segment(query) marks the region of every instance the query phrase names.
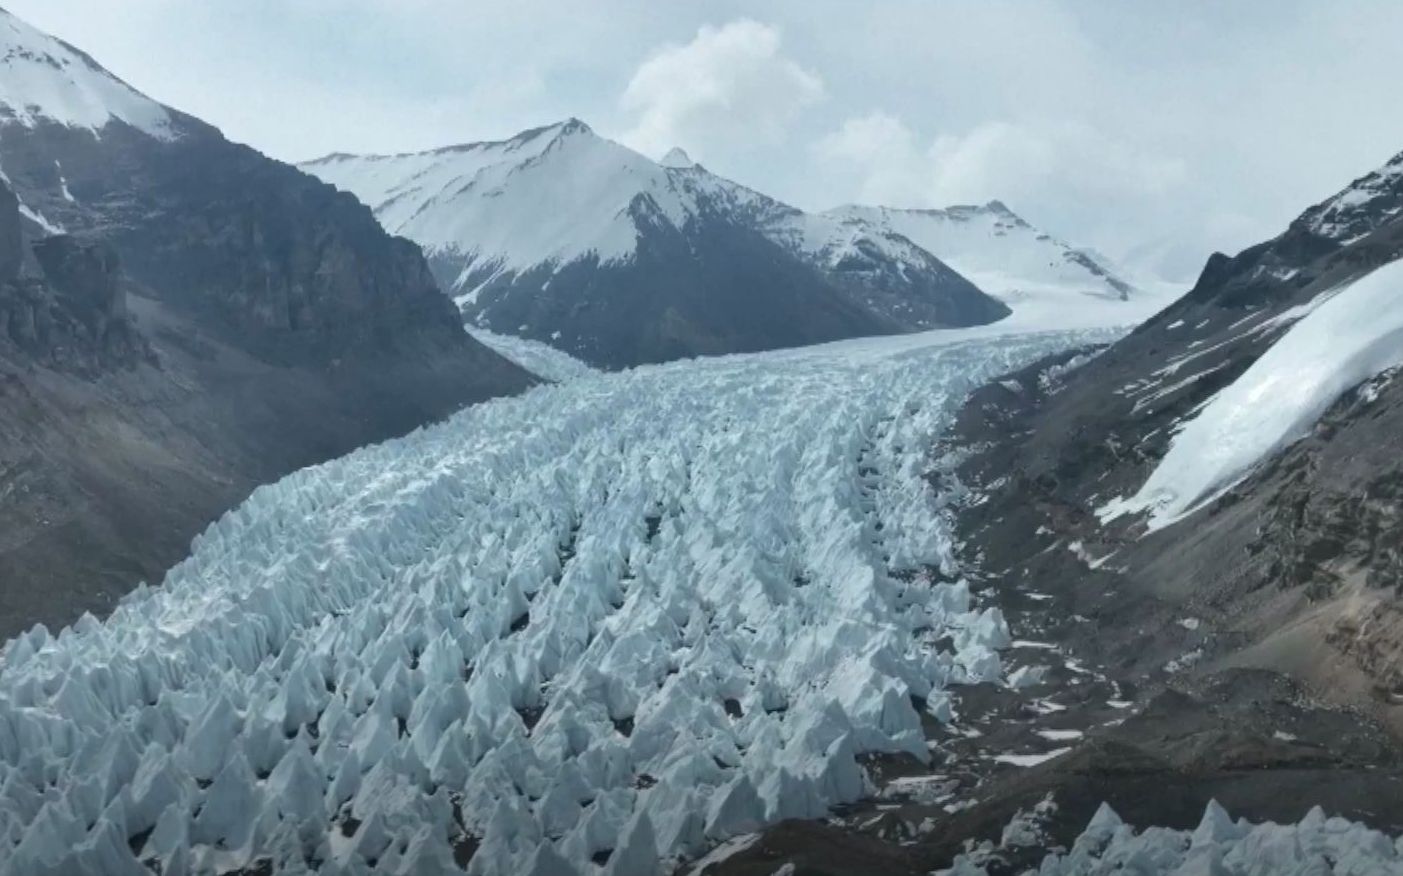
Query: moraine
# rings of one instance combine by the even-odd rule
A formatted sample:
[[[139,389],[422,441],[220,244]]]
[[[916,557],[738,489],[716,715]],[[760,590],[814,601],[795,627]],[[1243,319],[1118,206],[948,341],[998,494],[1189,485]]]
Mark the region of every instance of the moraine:
[[[929,450],[970,388],[1056,350],[1112,336],[1107,330],[1000,337],[990,329],[889,338],[594,374],[465,410],[443,423],[296,474],[260,490],[204,533],[160,588],[137,590],[104,622],[88,617],[55,637],[39,628],[8,643],[0,676],[0,841],[14,846],[0,873],[138,873],[157,861],[165,874],[218,872],[270,864],[275,871],[450,873],[475,845],[470,873],[555,872],[562,861],[607,861],[604,873],[652,873],[657,861],[692,859],[720,841],[783,818],[813,817],[872,792],[857,755],[874,751],[930,757],[914,702],[948,719],[949,685],[1000,678],[1008,632],[1000,614],[974,606],[954,564],[947,495],[931,489]]]

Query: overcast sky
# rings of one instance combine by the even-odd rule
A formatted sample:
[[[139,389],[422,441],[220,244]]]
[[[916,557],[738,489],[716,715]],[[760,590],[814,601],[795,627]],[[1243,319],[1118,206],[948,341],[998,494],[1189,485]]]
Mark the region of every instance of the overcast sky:
[[[1231,252],[1276,233],[1299,211],[1403,150],[1403,105],[1397,70],[1403,3],[1392,0],[1127,3],[1020,0],[885,0],[863,3],[828,0],[623,0],[482,2],[419,0],[1,0],[11,11],[73,43],[150,96],[201,117],[275,157],[294,161],[334,151],[405,151],[510,135],[521,129],[573,116],[655,158],[676,144],[714,171],[809,209],[852,201],[932,207],[1000,198],[1031,221],[1079,245],[1093,246],[1141,271],[1190,279],[1214,248]]]

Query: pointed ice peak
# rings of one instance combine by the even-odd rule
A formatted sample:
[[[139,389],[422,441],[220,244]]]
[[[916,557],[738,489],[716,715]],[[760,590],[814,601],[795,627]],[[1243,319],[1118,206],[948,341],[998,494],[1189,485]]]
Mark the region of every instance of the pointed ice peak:
[[[1211,799],[1207,805],[1200,823],[1193,833],[1191,841],[1194,847],[1210,844],[1227,842],[1239,839],[1245,835],[1247,831],[1244,827],[1235,824],[1231,816],[1215,799]]]
[[[1123,821],[1108,803],[1102,802],[1087,825],[1083,835],[1087,837],[1092,837],[1101,842],[1108,840],[1122,825]]]
[[[685,169],[694,167],[695,163],[685,151],[679,147],[673,147],[660,159],[659,163],[665,167],[679,169]]]

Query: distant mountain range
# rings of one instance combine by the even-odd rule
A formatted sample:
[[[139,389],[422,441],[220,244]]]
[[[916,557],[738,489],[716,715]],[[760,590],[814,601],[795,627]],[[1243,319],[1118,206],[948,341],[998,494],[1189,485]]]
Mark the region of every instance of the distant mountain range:
[[[763,349],[855,336],[989,323],[1009,316],[1011,303],[1089,292],[1088,305],[1121,300],[1134,290],[1091,257],[1037,231],[998,203],[940,212],[853,208],[810,214],[712,173],[676,148],[658,162],[594,133],[585,123],[572,119],[496,142],[475,143],[422,153],[385,156],[331,155],[299,166],[369,204],[386,229],[421,244],[436,274],[472,324],[553,344],[593,364],[617,367],[690,355]]]

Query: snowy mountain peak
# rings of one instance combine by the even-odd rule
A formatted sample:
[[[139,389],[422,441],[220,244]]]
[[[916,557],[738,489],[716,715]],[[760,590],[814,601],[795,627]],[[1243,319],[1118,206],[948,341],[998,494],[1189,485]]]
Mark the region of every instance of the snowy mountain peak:
[[[681,147],[675,147],[670,150],[660,159],[659,163],[665,167],[677,169],[687,169],[695,167],[697,165]]]
[[[594,132],[589,125],[577,118],[571,117],[562,121],[524,131],[503,142],[507,143],[516,142],[526,142],[534,140],[554,141],[571,136],[580,135],[594,136]],[[479,143],[472,143],[457,147],[449,147],[456,149],[468,149],[485,144]]]
[[[448,285],[461,289],[475,270],[491,274],[525,271],[543,264],[561,265],[592,258],[606,264],[632,255],[638,234],[629,210],[639,195],[648,195],[669,220],[680,225],[687,216],[686,206],[662,167],[624,146],[596,135],[584,122],[574,118],[526,131],[509,139],[465,144],[421,153],[393,155],[332,155],[301,165],[303,169],[355,195],[372,208],[386,229],[416,241],[432,256],[450,256],[465,263],[462,276]]]
[[[1140,294],[1138,290],[1090,252],[1072,246],[1030,224],[1001,201],[992,200],[983,205],[958,205],[940,209],[908,209],[849,205],[825,214],[842,220],[849,227],[860,227],[900,235],[926,250],[1014,309],[1017,319],[1053,325],[1066,325],[1069,310],[1083,312],[1074,320],[1129,322],[1149,314],[1129,313],[1123,304]]]
[[[115,119],[166,141],[175,137],[168,111],[108,72],[81,51],[34,28],[7,11],[0,9],[0,125],[17,124],[32,128],[44,122],[97,131]]]
[[[1343,246],[1361,239],[1382,224],[1403,212],[1403,153],[1399,153],[1379,169],[1355,181],[1331,198],[1307,211],[1298,220],[1316,235],[1334,240]]]
[[[572,116],[554,126],[560,133],[565,134],[579,133],[592,134],[594,133],[591,127],[580,119]]]

